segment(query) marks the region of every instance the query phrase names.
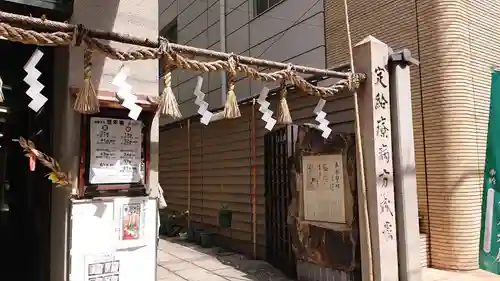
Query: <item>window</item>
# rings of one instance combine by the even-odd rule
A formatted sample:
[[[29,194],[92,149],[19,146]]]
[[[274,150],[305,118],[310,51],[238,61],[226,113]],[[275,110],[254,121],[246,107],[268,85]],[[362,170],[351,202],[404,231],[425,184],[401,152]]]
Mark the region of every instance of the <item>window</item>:
[[[171,42],[176,43],[177,41],[177,36],[178,32],[177,27],[177,21],[175,21],[172,25],[168,26],[167,27],[164,34],[161,34]]]
[[[284,0],[254,0],[255,4],[255,16],[257,16],[263,13],[275,5],[283,1]]]
[[[178,32],[177,25],[177,18],[176,18],[164,27],[160,32],[160,36],[167,38],[170,41],[168,42],[177,43]],[[164,64],[162,59],[160,59],[159,62],[159,71],[160,77],[163,77],[164,73],[164,69],[163,68]]]

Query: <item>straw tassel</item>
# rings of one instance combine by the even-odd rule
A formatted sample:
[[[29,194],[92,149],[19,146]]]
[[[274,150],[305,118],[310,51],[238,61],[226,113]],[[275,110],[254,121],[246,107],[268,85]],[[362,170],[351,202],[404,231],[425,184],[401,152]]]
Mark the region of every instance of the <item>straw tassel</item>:
[[[84,84],[77,95],[74,104],[73,109],[78,112],[82,114],[93,114],[99,112],[99,100],[95,89],[92,83],[92,49],[86,48],[84,52]]]
[[[235,62],[234,58],[230,57],[229,59],[229,63],[231,71],[227,71],[227,78],[228,88],[227,99],[224,108],[224,118],[229,119],[233,119],[241,117],[241,115],[236,96],[234,90],[235,86],[234,82],[235,72]]]
[[[157,112],[161,115],[165,115],[170,116],[174,119],[179,119],[183,116],[180,111],[179,106],[174,93],[173,93],[171,85],[172,81],[172,70],[175,68],[165,63],[164,66],[165,73],[164,78],[164,88],[162,93],[158,99],[158,107]]]
[[[292,120],[289,108],[286,97],[287,97],[287,88],[285,82],[282,82],[280,92],[280,99],[278,107],[278,120],[277,120],[279,124],[292,124],[293,120]]]

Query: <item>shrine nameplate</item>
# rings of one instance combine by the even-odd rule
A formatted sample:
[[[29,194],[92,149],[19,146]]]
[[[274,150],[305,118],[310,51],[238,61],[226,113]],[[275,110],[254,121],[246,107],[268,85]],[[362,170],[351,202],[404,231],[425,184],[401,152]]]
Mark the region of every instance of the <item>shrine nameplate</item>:
[[[89,183],[94,185],[105,184],[119,184],[140,183],[142,180],[142,160],[141,155],[142,149],[142,129],[143,123],[139,121],[123,119],[96,117],[90,118],[90,134]]]

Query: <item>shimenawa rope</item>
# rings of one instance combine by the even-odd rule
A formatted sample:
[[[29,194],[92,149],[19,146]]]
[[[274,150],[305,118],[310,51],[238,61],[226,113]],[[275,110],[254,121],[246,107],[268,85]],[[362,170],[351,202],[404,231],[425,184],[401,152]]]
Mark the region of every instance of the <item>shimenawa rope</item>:
[[[39,32],[12,26],[6,23],[0,23],[0,36],[12,41],[27,44],[32,44],[46,46],[61,46],[70,45],[74,37],[79,32]],[[93,38],[85,37],[84,40],[88,47],[94,50],[99,51],[105,54],[110,58],[124,61],[139,60],[159,59],[162,55],[160,48],[147,48],[145,47],[126,52],[118,50]],[[175,65],[179,68],[204,72],[223,71],[231,71],[228,61],[220,60],[205,62],[187,58],[176,52],[172,52],[172,54],[166,56],[168,62]],[[341,80],[333,85],[328,87],[316,87],[295,73],[290,76],[290,82],[294,84],[303,91],[311,95],[325,97],[332,96],[340,91],[347,89],[350,82],[345,79]],[[236,71],[250,79],[265,82],[274,82],[284,79],[283,73],[286,69],[268,73],[260,72],[256,69],[244,64],[239,63]],[[348,79],[356,79],[363,80],[365,77],[361,74],[356,74]]]

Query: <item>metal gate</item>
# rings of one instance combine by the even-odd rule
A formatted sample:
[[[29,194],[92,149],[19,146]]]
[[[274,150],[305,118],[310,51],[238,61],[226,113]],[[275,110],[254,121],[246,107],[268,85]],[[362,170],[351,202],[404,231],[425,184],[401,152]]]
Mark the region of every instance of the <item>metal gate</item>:
[[[291,179],[292,174],[290,170],[292,168],[289,161],[294,153],[294,146],[297,130],[297,126],[289,126],[266,134],[264,139],[265,143],[265,194],[266,202],[265,206],[266,214],[266,243],[267,259],[269,263],[280,270],[286,275],[291,278],[296,278],[296,263],[295,256],[292,249],[292,242],[287,223],[288,209],[289,204],[292,198]]]

